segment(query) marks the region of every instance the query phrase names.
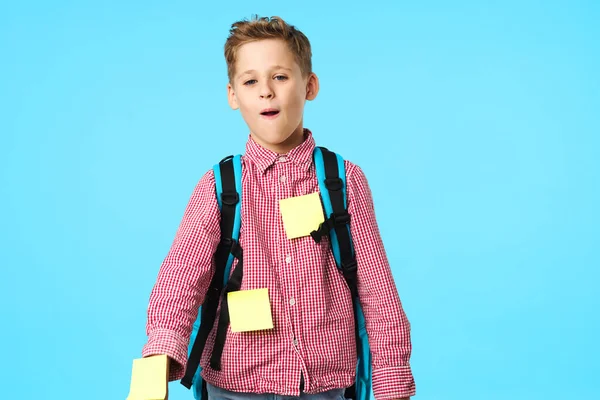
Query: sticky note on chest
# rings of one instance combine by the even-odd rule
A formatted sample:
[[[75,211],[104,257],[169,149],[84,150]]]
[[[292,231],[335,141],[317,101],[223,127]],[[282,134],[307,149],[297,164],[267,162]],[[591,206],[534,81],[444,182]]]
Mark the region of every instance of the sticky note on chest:
[[[279,200],[280,212],[282,217],[287,238],[292,239],[309,235],[314,230],[318,229],[319,225],[324,221],[323,209],[321,203],[319,193],[314,193],[306,195]]]
[[[229,292],[227,297],[230,320],[231,332],[242,332],[269,329],[273,328],[272,316],[269,297],[267,288],[261,289],[245,290]]]
[[[167,366],[168,360],[166,355],[157,355],[157,356],[135,359],[133,363],[130,391],[127,400],[165,400],[167,393],[167,384],[168,380],[167,373]]]

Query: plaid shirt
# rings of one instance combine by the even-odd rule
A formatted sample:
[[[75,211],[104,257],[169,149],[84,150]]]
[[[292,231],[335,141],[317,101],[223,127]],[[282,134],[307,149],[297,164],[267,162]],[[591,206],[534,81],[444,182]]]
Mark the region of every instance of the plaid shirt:
[[[260,146],[250,137],[243,157],[241,226],[240,243],[244,251],[244,272],[241,290],[268,288],[274,325],[272,330],[237,333],[228,330],[222,357],[222,371],[211,370],[209,363],[216,328],[209,335],[201,362],[203,378],[211,384],[232,391],[299,396],[301,372],[304,378],[304,392],[313,393],[351,386],[355,380],[356,346],[352,299],[344,279],[336,265],[326,237],[318,244],[309,236],[288,241],[278,207],[278,200],[318,192],[319,188],[312,158],[315,143],[311,132],[306,128],[304,142],[285,155],[280,155]],[[194,190],[171,248],[162,264],[149,301],[147,332],[149,339],[142,352],[143,356],[166,354],[171,358],[170,380],[181,379],[187,360],[189,336],[214,271],[213,255],[220,240],[220,213],[216,199],[214,174],[211,170],[202,177]],[[351,230],[358,268],[357,276],[359,296],[364,313],[373,361],[373,391],[376,399],[394,399],[415,395],[415,385],[409,363],[411,350],[410,325],[403,311],[376,222],[372,197],[366,178],[359,167],[346,160],[348,210],[351,215]]]

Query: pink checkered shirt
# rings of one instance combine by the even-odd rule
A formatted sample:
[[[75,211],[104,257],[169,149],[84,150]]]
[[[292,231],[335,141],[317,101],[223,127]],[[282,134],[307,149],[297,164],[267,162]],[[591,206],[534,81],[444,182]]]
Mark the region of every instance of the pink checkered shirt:
[[[301,372],[304,377],[304,392],[313,393],[351,386],[355,379],[356,351],[353,310],[350,292],[336,265],[326,237],[318,244],[309,236],[291,240],[287,239],[278,207],[279,200],[319,192],[312,156],[315,145],[312,133],[306,128],[304,142],[283,156],[259,146],[250,136],[243,156],[241,245],[244,250],[244,272],[241,290],[268,288],[271,304],[274,329],[239,333],[228,331],[222,357],[222,371],[211,370],[209,363],[216,328],[209,335],[201,362],[203,378],[210,384],[232,391],[299,396]],[[149,337],[141,355],[167,354],[171,360],[169,380],[181,379],[185,370],[191,329],[210,282],[214,266],[212,261],[220,236],[219,226],[220,214],[215,194],[215,181],[212,169],[202,177],[194,190],[171,248],[162,264],[149,301],[147,331]],[[359,296],[364,313],[373,361],[373,392],[376,399],[395,399],[415,395],[415,385],[409,362],[411,350],[410,325],[403,310],[376,222],[371,194],[365,175],[358,166],[346,161],[348,210],[351,215],[351,231],[358,267],[357,277]]]

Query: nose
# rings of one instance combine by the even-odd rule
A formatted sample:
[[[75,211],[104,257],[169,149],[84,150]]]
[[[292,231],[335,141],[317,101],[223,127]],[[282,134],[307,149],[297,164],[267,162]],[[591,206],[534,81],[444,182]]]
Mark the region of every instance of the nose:
[[[274,94],[272,89],[270,85],[268,84],[263,84],[260,90],[260,97],[264,99],[268,99],[272,98]]]

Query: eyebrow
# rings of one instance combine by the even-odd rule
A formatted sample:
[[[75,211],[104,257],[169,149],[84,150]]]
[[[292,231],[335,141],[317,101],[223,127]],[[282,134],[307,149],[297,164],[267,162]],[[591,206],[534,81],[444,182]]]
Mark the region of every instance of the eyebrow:
[[[282,69],[287,70],[291,72],[293,70],[290,68],[279,65],[275,65],[270,68],[272,69]],[[243,75],[252,73],[253,72],[257,72],[254,70],[247,70],[245,71],[238,76],[243,76]]]

